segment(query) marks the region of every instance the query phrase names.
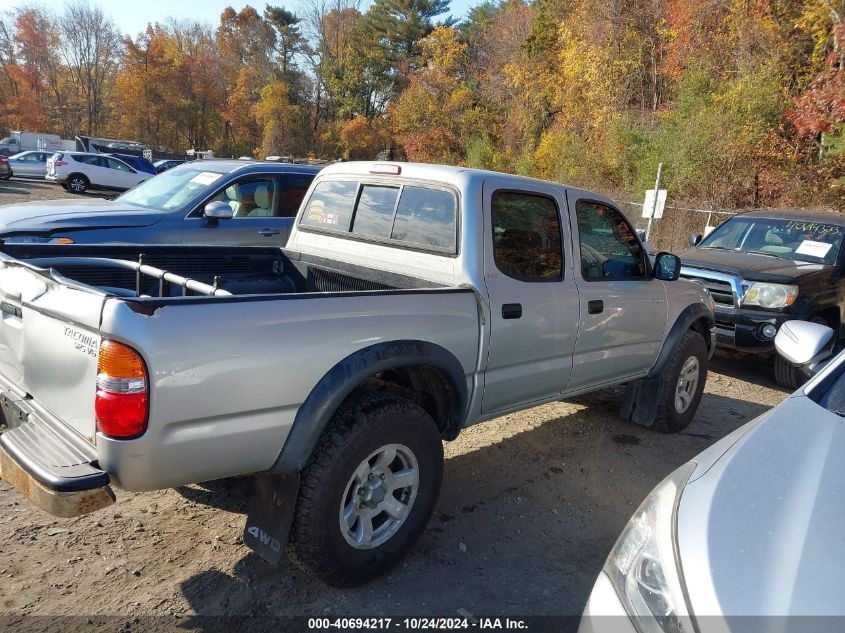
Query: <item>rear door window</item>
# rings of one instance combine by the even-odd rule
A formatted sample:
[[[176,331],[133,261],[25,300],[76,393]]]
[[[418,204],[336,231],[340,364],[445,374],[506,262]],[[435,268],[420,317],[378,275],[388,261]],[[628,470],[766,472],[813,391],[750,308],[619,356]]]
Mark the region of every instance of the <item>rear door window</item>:
[[[275,215],[279,217],[288,217],[292,218],[296,216],[303,199],[314,177],[312,174],[285,174],[282,179],[282,186]]]
[[[108,168],[126,172],[130,172],[130,167],[123,162],[112,158],[105,158],[106,163]]]
[[[494,251],[494,260],[497,268],[508,277],[524,282],[544,282],[561,280],[563,275],[563,255],[561,239],[561,225],[555,200],[546,196],[519,192],[499,191],[493,194],[491,204]]]
[[[98,156],[92,155],[71,155],[71,158],[77,162],[90,165],[97,166],[103,166]]]

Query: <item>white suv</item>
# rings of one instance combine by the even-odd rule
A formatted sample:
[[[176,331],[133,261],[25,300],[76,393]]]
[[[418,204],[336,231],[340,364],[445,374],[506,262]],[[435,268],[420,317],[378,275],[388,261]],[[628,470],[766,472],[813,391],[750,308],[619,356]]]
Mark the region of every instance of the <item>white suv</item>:
[[[67,191],[78,194],[84,193],[88,188],[124,191],[154,176],[154,174],[138,171],[122,160],[102,154],[81,152],[57,152],[47,162],[46,180],[60,183]]]

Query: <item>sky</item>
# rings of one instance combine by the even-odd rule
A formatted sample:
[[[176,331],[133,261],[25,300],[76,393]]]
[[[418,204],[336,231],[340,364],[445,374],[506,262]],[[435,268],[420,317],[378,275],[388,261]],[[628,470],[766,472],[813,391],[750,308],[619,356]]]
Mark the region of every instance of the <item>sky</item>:
[[[216,25],[222,12],[228,5],[238,10],[249,4],[261,11],[268,4],[281,5],[296,12],[301,0],[254,0],[250,2],[241,0],[88,0],[93,4],[100,6],[115,22],[122,34],[134,36],[145,30],[148,22],[162,21],[168,17],[185,18],[194,19]],[[0,10],[13,9],[24,6],[41,6],[55,12],[60,12],[64,6],[76,0],[52,0],[48,2],[41,0],[0,0]],[[451,0],[451,14],[458,19],[464,18],[468,8],[482,0]],[[362,0],[362,10],[371,3],[367,0]]]

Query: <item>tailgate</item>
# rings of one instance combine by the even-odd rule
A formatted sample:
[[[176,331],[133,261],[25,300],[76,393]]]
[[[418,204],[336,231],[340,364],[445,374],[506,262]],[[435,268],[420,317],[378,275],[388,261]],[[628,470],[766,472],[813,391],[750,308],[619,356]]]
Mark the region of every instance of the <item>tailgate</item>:
[[[9,386],[7,398],[30,397],[82,435],[92,441],[95,434],[94,402],[99,341],[99,325],[105,296],[94,291],[65,285],[44,274],[40,274],[15,260],[0,255],[0,367],[2,382]]]

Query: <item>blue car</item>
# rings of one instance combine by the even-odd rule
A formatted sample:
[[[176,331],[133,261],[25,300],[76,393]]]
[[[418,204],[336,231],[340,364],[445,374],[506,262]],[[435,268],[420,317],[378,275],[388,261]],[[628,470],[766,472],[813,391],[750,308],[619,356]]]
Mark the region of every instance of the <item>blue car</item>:
[[[116,153],[110,153],[109,155],[122,160],[138,171],[154,174],[158,173],[152,162],[142,157],[128,154]]]
[[[9,243],[134,243],[284,246],[305,193],[321,167],[316,166],[233,160],[197,160],[174,168],[142,183],[112,200],[87,198],[27,202],[0,206],[0,239]]]

